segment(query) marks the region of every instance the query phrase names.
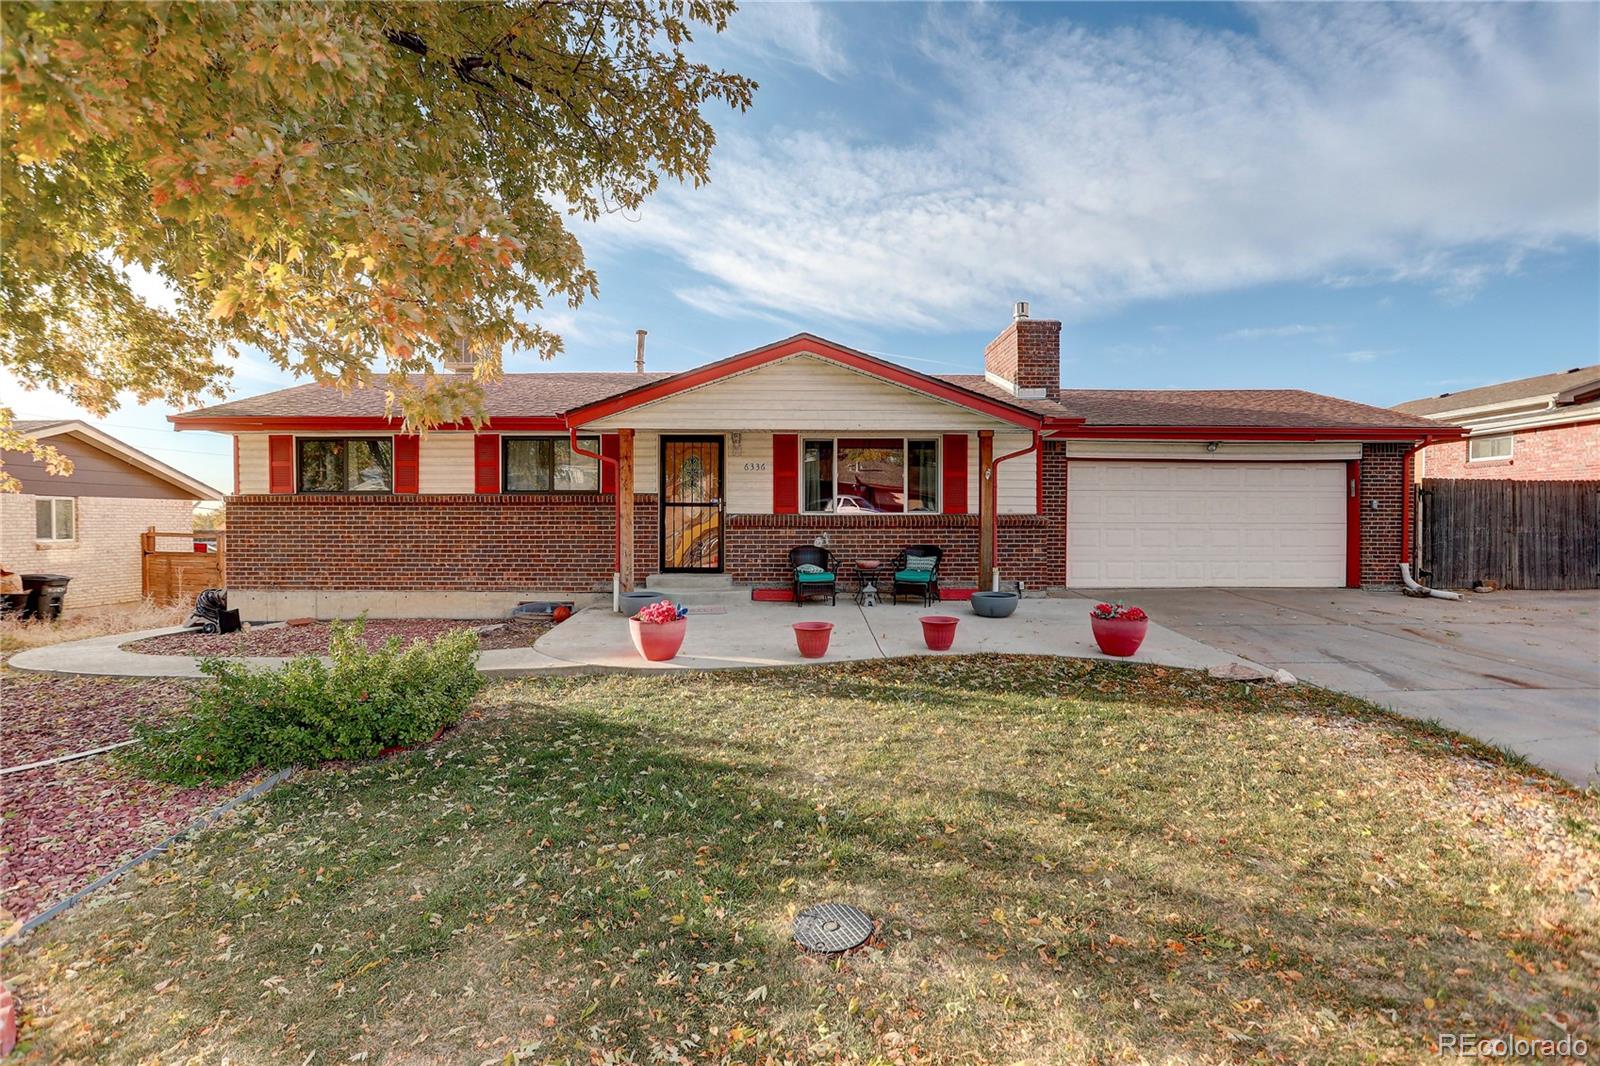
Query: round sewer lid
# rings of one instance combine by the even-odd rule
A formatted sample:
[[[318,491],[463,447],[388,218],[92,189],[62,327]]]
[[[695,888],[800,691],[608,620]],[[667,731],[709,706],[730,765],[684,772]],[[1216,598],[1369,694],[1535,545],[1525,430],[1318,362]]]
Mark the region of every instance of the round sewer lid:
[[[873,921],[865,912],[851,905],[830,902],[810,906],[797,914],[793,926],[795,939],[804,948],[817,953],[839,953],[859,946],[869,938],[873,931]]]

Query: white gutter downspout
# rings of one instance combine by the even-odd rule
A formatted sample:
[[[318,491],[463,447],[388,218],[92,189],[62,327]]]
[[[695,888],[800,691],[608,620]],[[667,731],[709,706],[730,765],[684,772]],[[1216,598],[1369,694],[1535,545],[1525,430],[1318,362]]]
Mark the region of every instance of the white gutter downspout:
[[[1418,584],[1411,575],[1410,564],[1406,562],[1398,563],[1400,573],[1405,589],[1414,595],[1438,598],[1450,600],[1458,600],[1463,599],[1459,593],[1443,590],[1427,588]]]

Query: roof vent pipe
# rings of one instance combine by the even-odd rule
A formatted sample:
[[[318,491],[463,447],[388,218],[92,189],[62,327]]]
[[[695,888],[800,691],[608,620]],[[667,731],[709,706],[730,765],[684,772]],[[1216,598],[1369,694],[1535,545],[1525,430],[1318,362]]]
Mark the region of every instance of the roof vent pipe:
[[[1014,303],[1013,314],[1014,320],[1026,319],[1030,317],[1030,307],[1028,301],[1017,301]]]
[[[635,369],[636,373],[643,374],[645,370],[645,339],[648,331],[639,328],[636,332],[636,348]]]

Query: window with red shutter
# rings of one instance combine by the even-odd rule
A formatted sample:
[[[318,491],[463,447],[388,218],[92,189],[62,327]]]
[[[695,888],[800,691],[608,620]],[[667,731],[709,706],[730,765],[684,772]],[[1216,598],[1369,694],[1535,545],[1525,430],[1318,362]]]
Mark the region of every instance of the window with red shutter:
[[[269,440],[269,491],[274,494],[289,494],[294,492],[294,438],[290,435],[270,435]]]
[[[798,512],[798,493],[799,439],[797,434],[774,434],[773,439],[773,485],[774,513],[789,514]]]
[[[969,442],[967,434],[950,434],[943,437],[943,509],[946,514],[968,514],[968,477],[969,467],[968,448]]]
[[[500,467],[501,446],[499,434],[476,434],[474,444],[474,474],[475,492],[481,494],[498,494],[501,488]]]

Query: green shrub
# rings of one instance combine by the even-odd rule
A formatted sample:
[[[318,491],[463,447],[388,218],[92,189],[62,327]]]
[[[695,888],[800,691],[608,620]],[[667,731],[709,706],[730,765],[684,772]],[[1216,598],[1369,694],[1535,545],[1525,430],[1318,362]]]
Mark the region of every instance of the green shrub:
[[[242,663],[216,658],[203,659],[199,668],[210,680],[195,693],[185,715],[159,726],[136,726],[135,735],[145,743],[125,750],[130,761],[144,775],[181,784],[228,780],[253,769],[313,764],[324,760],[370,758],[389,746],[424,743],[445,726],[458,721],[484,683],[475,666],[479,638],[470,630],[456,631],[402,650],[400,638],[391,638],[381,649],[369,650],[362,639],[364,621],[331,625],[328,664],[312,654],[296,657],[280,669],[254,669]]]

